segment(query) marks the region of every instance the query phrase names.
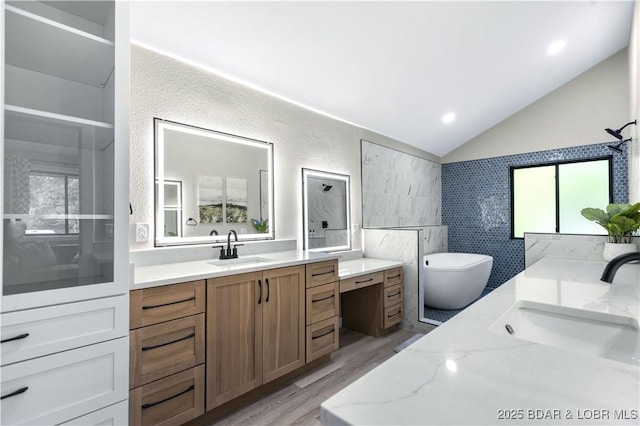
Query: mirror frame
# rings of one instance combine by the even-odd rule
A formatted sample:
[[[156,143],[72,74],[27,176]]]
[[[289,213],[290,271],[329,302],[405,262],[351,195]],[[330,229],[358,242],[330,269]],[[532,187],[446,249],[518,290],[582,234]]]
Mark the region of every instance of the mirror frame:
[[[267,233],[238,233],[238,241],[247,241],[270,240],[275,239],[274,214],[274,147],[273,143],[243,137],[158,118],[154,118],[154,179],[156,183],[154,193],[154,218],[155,222],[154,243],[155,247],[190,245],[218,244],[227,240],[227,235],[215,235],[184,237],[166,237],[159,230],[158,224],[164,224],[164,209],[158,207],[164,205],[164,186],[157,183],[165,182],[164,173],[164,129],[186,132],[215,140],[246,145],[266,150],[267,154],[268,198],[268,214],[269,224]],[[184,202],[183,205],[183,227],[197,222],[192,217],[186,218],[184,214]],[[247,225],[253,229],[253,225],[248,217]],[[257,169],[260,174],[264,169]],[[163,225],[160,229],[164,229]]]
[[[351,250],[351,218],[350,195],[350,176],[342,174],[335,173],[305,168],[302,169],[303,197],[303,246],[304,250],[312,252],[325,252],[346,251]],[[322,178],[345,182],[345,198],[346,219],[347,241],[347,245],[316,248],[309,248],[309,236],[308,215],[309,211],[308,204],[308,180],[310,177],[317,178]]]

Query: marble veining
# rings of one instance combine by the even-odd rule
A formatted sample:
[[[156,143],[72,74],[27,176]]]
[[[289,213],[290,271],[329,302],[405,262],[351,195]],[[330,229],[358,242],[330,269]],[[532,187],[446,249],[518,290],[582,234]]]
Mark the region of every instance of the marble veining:
[[[441,165],[421,158],[362,140],[362,169],[363,227],[367,228],[413,226],[436,225],[441,224]]]
[[[607,242],[607,237],[603,235],[552,234],[532,233],[525,233],[524,241],[525,259],[525,267],[530,266],[544,257],[557,257],[594,260],[601,260],[605,242]]]
[[[640,265],[625,265],[619,271],[613,284],[601,283],[598,278],[605,265],[604,261],[551,258],[544,258],[469,307],[446,323],[426,335],[372,371],[321,404],[321,421],[326,425],[385,424],[464,424],[475,425],[516,424],[571,424],[576,425],[637,424],[640,407],[640,364],[633,365],[575,351],[531,342],[489,331],[490,326],[517,301],[525,300],[565,307],[577,308],[589,312],[603,312],[627,316],[637,321],[639,317],[639,299]],[[587,417],[597,409],[608,416],[596,419]],[[504,417],[511,412],[517,417]]]

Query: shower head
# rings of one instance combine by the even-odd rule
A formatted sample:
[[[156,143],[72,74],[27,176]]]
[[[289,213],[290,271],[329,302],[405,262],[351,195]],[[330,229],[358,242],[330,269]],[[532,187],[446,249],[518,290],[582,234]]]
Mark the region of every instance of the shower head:
[[[605,128],[605,131],[614,137],[619,140],[620,140],[624,139],[621,133],[623,129],[632,124],[636,125],[636,120],[635,120],[626,124],[619,129],[618,130],[614,130],[609,128]]]
[[[332,185],[328,185],[322,184],[323,191],[325,192],[329,191],[332,187]]]
[[[621,148],[622,145],[627,142],[631,141],[631,137],[627,139],[623,140],[618,143],[615,145],[607,145],[608,148],[612,150],[617,152],[622,153],[623,151]]]

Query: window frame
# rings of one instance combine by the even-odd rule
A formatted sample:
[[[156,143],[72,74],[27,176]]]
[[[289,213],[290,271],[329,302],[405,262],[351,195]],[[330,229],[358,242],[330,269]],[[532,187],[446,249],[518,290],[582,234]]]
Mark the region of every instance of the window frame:
[[[560,233],[560,203],[559,190],[560,186],[559,177],[559,169],[561,165],[570,164],[591,162],[608,160],[609,198],[609,203],[613,203],[613,196],[614,192],[613,181],[614,174],[613,159],[612,155],[605,156],[582,159],[578,159],[548,162],[523,165],[511,166],[509,171],[510,199],[510,239],[515,240],[523,240],[525,236],[517,238],[514,234],[515,228],[515,216],[514,201],[515,197],[514,178],[514,174],[515,170],[540,167],[554,166],[555,174],[555,233]]]
[[[79,174],[67,172],[54,172],[39,170],[38,169],[29,171],[29,177],[34,176],[57,177],[64,177],[64,195],[65,199],[64,203],[65,211],[64,227],[65,233],[43,234],[34,233],[32,234],[25,234],[25,237],[52,238],[63,236],[78,236],[79,232],[73,233],[69,232],[70,228],[69,221],[69,180],[74,178],[78,180],[80,179]]]

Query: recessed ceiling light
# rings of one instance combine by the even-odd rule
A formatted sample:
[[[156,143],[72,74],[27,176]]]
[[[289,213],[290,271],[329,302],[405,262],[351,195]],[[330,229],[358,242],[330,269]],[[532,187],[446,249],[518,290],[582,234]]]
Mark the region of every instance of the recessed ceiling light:
[[[442,122],[446,124],[448,124],[454,121],[456,117],[454,113],[451,112],[446,114],[442,117]]]
[[[555,55],[565,49],[566,43],[564,40],[556,40],[550,44],[546,52],[550,55]]]

